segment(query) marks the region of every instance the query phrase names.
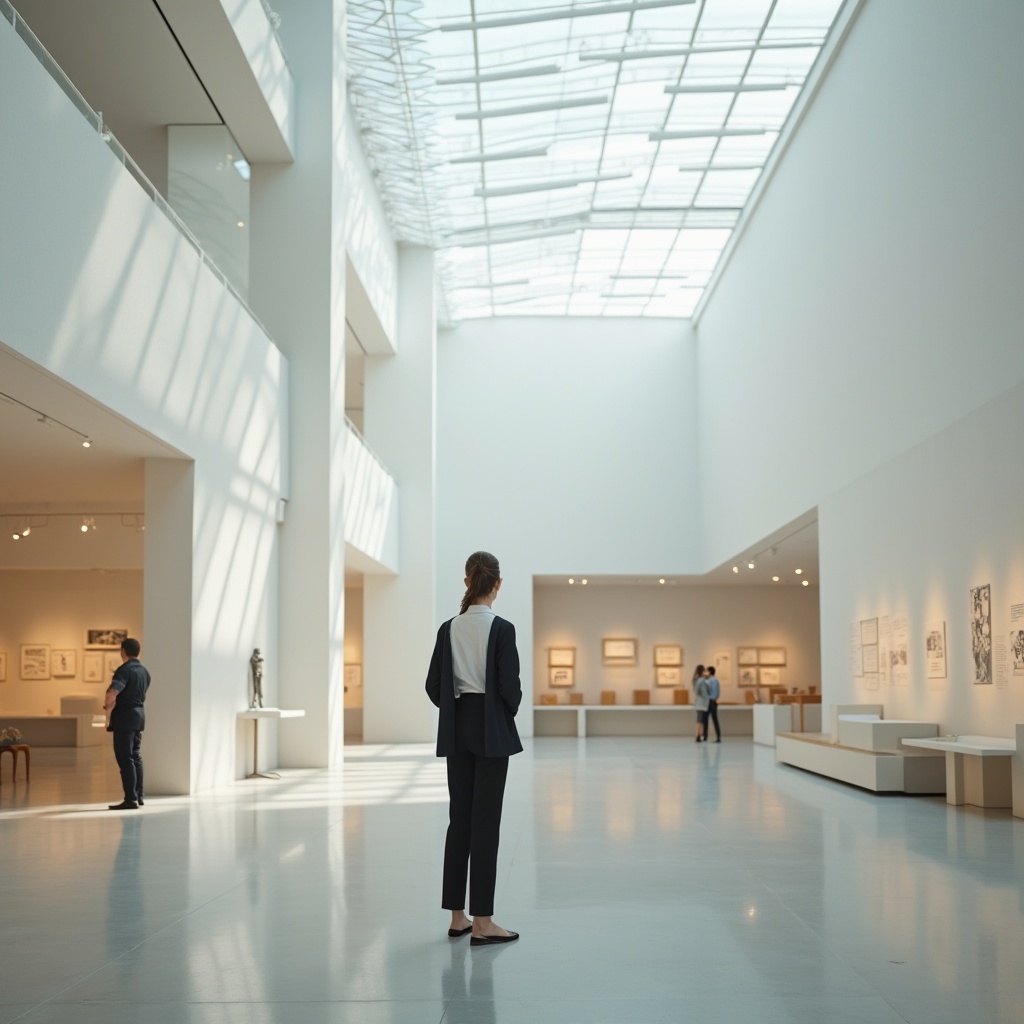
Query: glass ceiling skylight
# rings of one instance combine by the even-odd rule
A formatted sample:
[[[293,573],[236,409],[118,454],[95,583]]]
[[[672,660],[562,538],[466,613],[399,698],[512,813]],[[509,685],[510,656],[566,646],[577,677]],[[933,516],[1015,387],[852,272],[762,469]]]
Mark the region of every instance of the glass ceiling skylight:
[[[350,93],[389,214],[399,238],[434,246],[439,251],[443,302],[449,319],[504,315],[691,316],[839,11],[840,0],[606,0],[349,0]]]

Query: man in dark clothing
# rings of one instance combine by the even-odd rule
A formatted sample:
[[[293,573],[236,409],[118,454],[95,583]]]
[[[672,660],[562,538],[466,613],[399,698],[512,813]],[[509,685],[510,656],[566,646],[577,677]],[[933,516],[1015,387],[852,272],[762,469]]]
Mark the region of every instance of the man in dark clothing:
[[[121,644],[122,665],[116,670],[105,697],[104,710],[109,716],[107,730],[113,734],[113,748],[120,771],[125,796],[121,803],[109,806],[111,810],[137,809],[143,802],[143,763],[141,757],[141,741],[145,723],[144,703],[151,679],[149,673],[138,659],[141,650],[140,641],[127,637]]]

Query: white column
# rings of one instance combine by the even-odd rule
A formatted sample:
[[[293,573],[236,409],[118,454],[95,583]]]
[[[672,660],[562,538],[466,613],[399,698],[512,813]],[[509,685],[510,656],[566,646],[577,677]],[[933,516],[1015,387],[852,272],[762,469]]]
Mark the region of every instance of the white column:
[[[437,627],[434,599],[435,583],[436,317],[434,303],[434,258],[431,249],[404,246],[400,249],[396,357],[367,357],[365,380],[365,436],[400,484],[399,573],[397,577],[365,576],[364,586],[364,742],[422,742],[434,738],[436,717],[423,688]]]
[[[186,794],[192,791],[192,645],[193,603],[192,582],[193,548],[194,462],[182,459],[146,459],[145,464],[145,513],[142,660],[153,678],[146,702],[147,721],[143,744],[146,794]]]
[[[288,502],[281,536],[279,705],[306,710],[306,717],[285,722],[279,732],[279,763],[291,767],[321,767],[339,763],[343,754],[344,549],[342,511],[342,455],[344,404],[344,249],[338,245],[344,200],[336,194],[336,165],[345,144],[338,126],[344,123],[344,4],[339,0],[275,0],[281,19],[281,35],[297,82],[295,163],[290,165],[253,164],[249,301],[289,360],[289,445]]]

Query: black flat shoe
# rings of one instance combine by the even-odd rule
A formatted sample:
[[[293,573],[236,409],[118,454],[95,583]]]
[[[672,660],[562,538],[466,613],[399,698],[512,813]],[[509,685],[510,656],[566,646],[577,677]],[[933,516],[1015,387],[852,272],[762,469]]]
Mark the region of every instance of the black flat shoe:
[[[130,810],[138,809],[138,803],[131,801],[122,801],[121,803],[113,805],[108,805],[108,809],[113,811]]]
[[[471,938],[471,946],[483,946],[501,944],[511,942],[516,940],[520,937],[519,933],[511,932],[505,936],[493,936],[475,937]]]
[[[458,938],[470,933],[472,929],[472,924],[461,929],[454,929],[450,928],[448,931],[448,938]]]

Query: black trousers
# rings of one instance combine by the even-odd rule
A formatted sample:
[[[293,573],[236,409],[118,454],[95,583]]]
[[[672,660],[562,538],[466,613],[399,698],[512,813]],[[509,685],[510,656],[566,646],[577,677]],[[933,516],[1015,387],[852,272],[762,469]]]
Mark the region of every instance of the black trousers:
[[[477,694],[464,694],[456,700],[456,740],[457,752],[447,757],[447,773],[450,798],[449,825],[446,839],[442,891],[442,908],[461,911],[466,905],[467,875],[469,879],[469,911],[472,916],[493,916],[501,813],[509,758],[484,756],[484,696]]]
[[[709,699],[709,707],[703,721],[703,738],[707,741],[709,732],[708,721],[711,720],[714,724],[716,739],[721,739],[721,732],[717,712],[718,701],[714,699]]]
[[[120,771],[125,801],[136,802],[143,799],[143,762],[141,756],[142,731],[117,730],[112,733],[114,754]]]

